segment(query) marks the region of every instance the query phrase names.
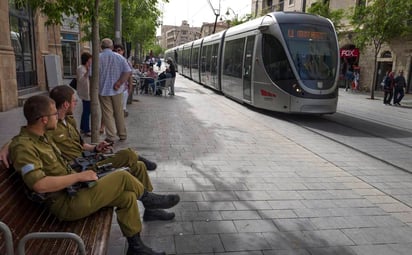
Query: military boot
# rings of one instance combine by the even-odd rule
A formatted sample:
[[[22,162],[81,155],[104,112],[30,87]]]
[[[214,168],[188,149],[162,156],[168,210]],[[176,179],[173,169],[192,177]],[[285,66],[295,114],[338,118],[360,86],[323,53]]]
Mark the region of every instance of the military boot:
[[[144,244],[140,237],[139,233],[135,235],[127,238],[128,244],[128,249],[126,254],[129,255],[164,255],[167,254],[163,251],[156,251],[149,247]]]
[[[166,221],[171,220],[175,217],[175,213],[173,212],[168,212],[164,210],[160,209],[145,209],[143,217],[144,222],[145,221],[154,221],[159,220]]]
[[[180,200],[180,199],[179,195],[175,194],[171,195],[163,195],[157,194],[150,192],[145,191],[140,200],[143,204],[146,209],[167,209],[172,207],[176,205]]]
[[[151,171],[156,169],[157,168],[157,164],[156,163],[149,160],[139,155],[139,156],[138,160],[143,162],[146,166],[147,170]]]

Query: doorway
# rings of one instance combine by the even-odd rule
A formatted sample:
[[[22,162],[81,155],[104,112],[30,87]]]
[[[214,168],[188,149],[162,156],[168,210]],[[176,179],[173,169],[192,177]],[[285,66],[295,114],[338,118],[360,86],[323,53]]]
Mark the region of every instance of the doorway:
[[[62,33],[62,42],[61,40],[62,45],[63,67],[63,74],[64,78],[72,78],[76,76],[76,71],[77,67],[79,64],[78,57],[79,59],[78,39],[78,35],[77,34],[67,33]]]
[[[383,90],[382,86],[380,85],[387,72],[392,70],[393,63],[391,62],[378,62],[377,77],[375,86],[375,90]]]

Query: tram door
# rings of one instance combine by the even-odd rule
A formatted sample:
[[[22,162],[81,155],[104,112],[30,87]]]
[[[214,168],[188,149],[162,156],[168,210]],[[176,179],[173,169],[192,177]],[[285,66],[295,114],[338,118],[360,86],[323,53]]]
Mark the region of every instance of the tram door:
[[[246,46],[244,55],[243,66],[243,99],[249,101],[251,101],[251,77],[252,73],[253,55],[255,36],[248,36],[246,42]]]

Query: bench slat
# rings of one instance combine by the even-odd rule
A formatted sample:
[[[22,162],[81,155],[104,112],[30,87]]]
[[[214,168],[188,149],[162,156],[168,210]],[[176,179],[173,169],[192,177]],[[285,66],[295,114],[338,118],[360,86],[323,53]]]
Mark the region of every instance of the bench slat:
[[[18,243],[24,235],[34,232],[71,232],[80,236],[83,240],[85,244],[87,254],[96,255],[105,255],[110,233],[111,223],[113,216],[113,208],[104,208],[86,218],[77,221],[69,222],[61,221],[55,217],[43,206],[35,203],[27,199],[24,193],[24,185],[22,180],[18,173],[10,169],[2,170],[0,172],[0,221],[4,222],[10,229],[12,233],[14,248],[16,253]],[[26,245],[26,254],[31,254],[35,255],[44,254],[62,255],[77,254],[77,245],[73,240],[57,239],[38,239],[34,240],[29,240]],[[5,254],[6,250],[4,236],[0,233],[0,254]]]

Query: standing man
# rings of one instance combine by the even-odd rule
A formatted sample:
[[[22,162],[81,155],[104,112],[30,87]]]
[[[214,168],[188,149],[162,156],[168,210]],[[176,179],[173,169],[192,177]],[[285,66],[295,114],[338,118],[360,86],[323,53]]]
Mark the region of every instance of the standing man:
[[[395,79],[394,94],[393,101],[394,105],[398,105],[398,106],[402,105],[400,103],[404,96],[404,89],[406,86],[406,81],[403,75],[403,71],[402,69],[399,73],[399,74]]]
[[[169,95],[175,95],[174,90],[174,85],[176,77],[176,68],[171,58],[169,57],[167,60],[168,65],[169,63],[169,68],[172,79],[170,87],[170,91]]]
[[[132,73],[132,71],[126,59],[119,54],[113,52],[113,41],[108,38],[104,38],[101,43],[102,52],[100,53],[99,62],[99,96],[102,112],[102,117],[106,130],[106,141],[110,143],[115,141],[117,135],[122,142],[127,139],[127,134],[122,103],[124,87],[124,83],[128,80]]]
[[[128,117],[128,112],[127,107],[129,95],[132,93],[133,87],[133,80],[132,75],[130,75],[128,80],[124,85],[123,99],[122,104],[123,104],[124,116],[127,117]],[[125,54],[125,50],[123,46],[124,45],[119,44],[114,46],[114,51],[121,55],[125,58],[131,69],[132,71],[132,66],[130,62],[128,62],[126,56],[123,54]]]
[[[90,82],[89,77],[91,66],[92,60],[92,56],[89,52],[85,52],[81,54],[81,65],[78,66],[76,71],[77,77],[77,89],[78,95],[82,101],[82,113],[80,127],[80,131],[86,136],[91,136],[90,127],[90,116],[91,112],[90,97]]]
[[[385,77],[386,77],[384,83],[384,94],[383,103],[386,105],[391,105],[391,101],[393,96],[394,80],[394,72],[392,71],[388,71]]]
[[[142,254],[155,255],[162,255],[166,253],[155,251],[145,245],[140,238],[140,233],[142,228],[137,201],[138,198],[146,208],[155,209],[164,209],[172,207],[177,203],[171,201],[168,195],[159,195],[147,192],[141,182],[126,171],[117,171],[99,179],[96,173],[92,170],[88,170],[77,173],[73,171],[61,155],[60,151],[48,136],[45,131],[56,129],[58,119],[58,113],[54,101],[46,96],[41,95],[30,97],[25,103],[23,109],[27,122],[27,126],[21,128],[20,134],[13,138],[10,147],[10,157],[14,168],[22,177],[25,184],[30,191],[42,194],[45,200],[45,204],[52,213],[61,220],[73,221],[87,217],[105,206],[116,207],[117,219],[123,235],[127,237],[128,243],[127,255],[138,255]],[[68,193],[66,189],[77,182],[95,181],[95,185],[89,188],[80,188],[74,193]]]

